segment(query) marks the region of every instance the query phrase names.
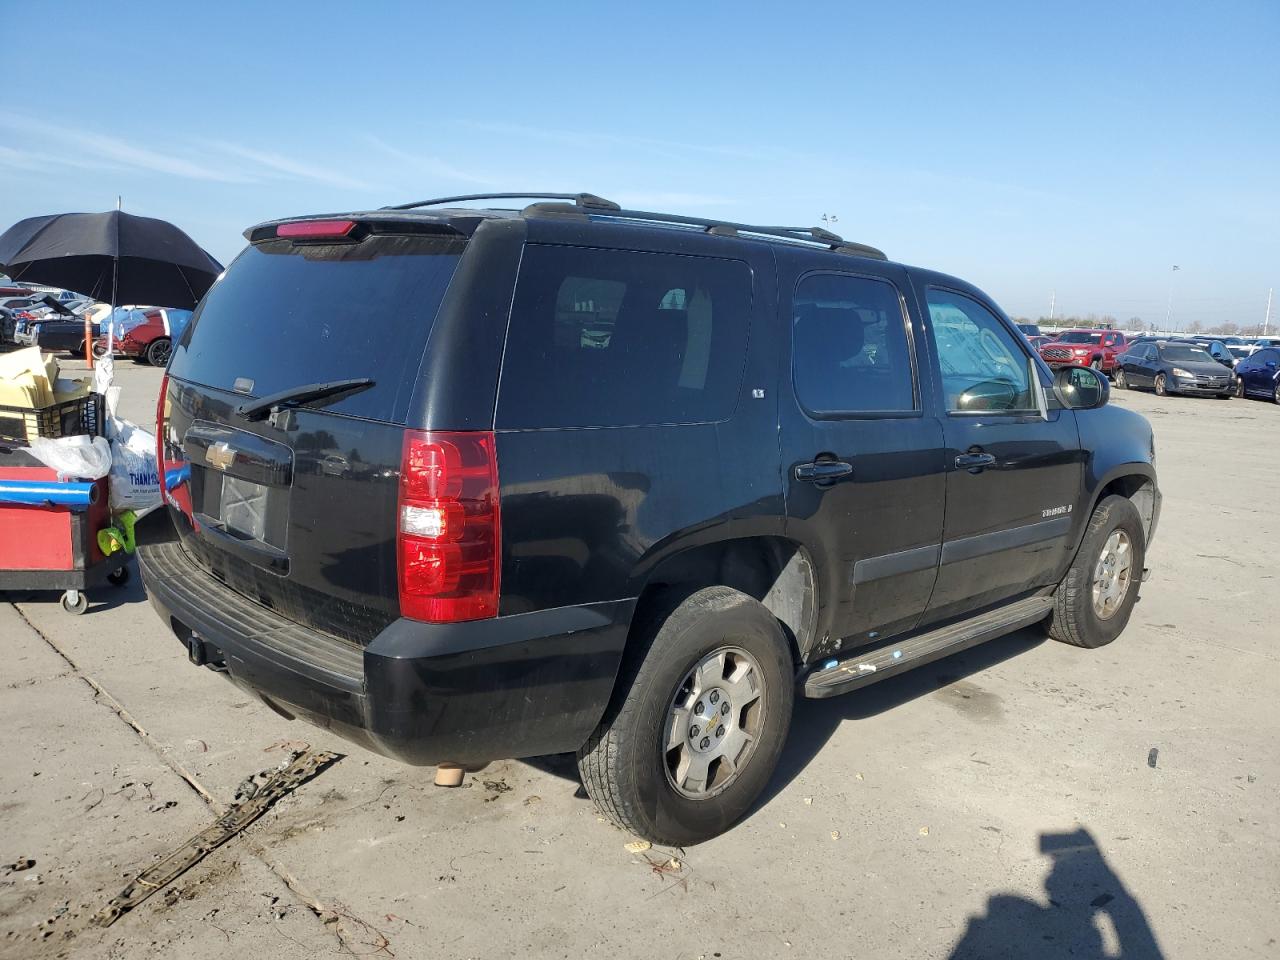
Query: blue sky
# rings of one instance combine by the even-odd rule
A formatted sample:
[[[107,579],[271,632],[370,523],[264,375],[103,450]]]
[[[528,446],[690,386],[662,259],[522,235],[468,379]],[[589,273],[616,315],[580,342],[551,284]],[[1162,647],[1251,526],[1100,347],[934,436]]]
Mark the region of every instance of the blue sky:
[[[1175,322],[1260,322],[1269,288],[1280,284],[1280,2],[715,4],[649,2],[616,9],[604,4],[236,3],[196,7],[181,4],[21,3],[0,3],[0,32],[50,52],[6,67],[0,122],[0,229],[30,214],[109,208],[122,193],[126,210],[173,220],[225,262],[242,247],[242,229],[263,219],[489,190],[590,190],[627,204],[736,220],[813,224],[834,212],[840,234],[885,248],[891,258],[955,273],[983,287],[1012,314],[1042,315],[1056,290],[1058,312],[1163,320],[1172,279]]]

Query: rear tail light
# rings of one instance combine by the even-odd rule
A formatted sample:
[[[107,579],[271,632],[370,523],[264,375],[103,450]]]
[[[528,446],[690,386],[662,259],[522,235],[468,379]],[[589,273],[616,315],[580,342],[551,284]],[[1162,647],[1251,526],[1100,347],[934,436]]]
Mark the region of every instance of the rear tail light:
[[[156,468],[159,480],[159,491],[162,505],[167,499],[165,471],[166,467],[165,456],[165,434],[167,427],[167,401],[169,376],[166,372],[162,378],[157,404],[156,417]]]
[[[498,609],[500,550],[500,510],[495,438],[492,432],[406,432],[403,448],[397,522],[398,583],[400,611],[407,618],[432,622],[453,622],[495,617]]]
[[[355,220],[315,220],[281,224],[276,227],[276,236],[280,238],[301,239],[338,239],[348,237],[356,226]]]

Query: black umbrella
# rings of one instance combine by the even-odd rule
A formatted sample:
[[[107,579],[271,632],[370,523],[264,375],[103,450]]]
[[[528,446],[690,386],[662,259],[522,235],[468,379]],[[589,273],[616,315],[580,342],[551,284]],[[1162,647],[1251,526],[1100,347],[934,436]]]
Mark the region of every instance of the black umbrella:
[[[16,281],[39,282],[62,287],[112,304],[132,303],[192,310],[224,268],[180,229],[166,221],[127,214],[118,210],[102,213],[75,213],[35,217],[22,220],[0,235],[0,268]]]

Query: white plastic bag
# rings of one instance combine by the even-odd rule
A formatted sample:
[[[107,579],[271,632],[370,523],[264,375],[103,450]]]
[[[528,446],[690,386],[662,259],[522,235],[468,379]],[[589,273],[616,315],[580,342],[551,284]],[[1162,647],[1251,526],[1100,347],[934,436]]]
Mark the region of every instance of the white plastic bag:
[[[108,475],[112,465],[112,452],[108,441],[102,437],[91,437],[87,435],[76,435],[59,438],[34,438],[29,441],[29,450],[37,460],[56,471],[60,480],[94,481]]]
[[[130,509],[141,515],[161,504],[154,435],[127,421],[111,418],[109,432],[112,438],[110,442],[111,462],[109,479],[110,495],[109,502],[113,512]]]

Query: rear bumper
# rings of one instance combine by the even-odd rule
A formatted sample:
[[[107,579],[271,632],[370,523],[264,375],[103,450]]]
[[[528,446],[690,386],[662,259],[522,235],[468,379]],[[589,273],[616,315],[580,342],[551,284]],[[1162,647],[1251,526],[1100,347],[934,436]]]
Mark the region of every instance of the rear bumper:
[[[411,764],[464,763],[574,751],[587,739],[605,711],[619,667],[634,600],[567,607],[457,624],[427,624],[400,618],[364,647],[306,629],[235,593],[188,560],[177,541],[138,548],[138,558],[146,590],[154,609],[185,645],[192,660],[222,672],[284,714],[301,717],[378,752]]]

